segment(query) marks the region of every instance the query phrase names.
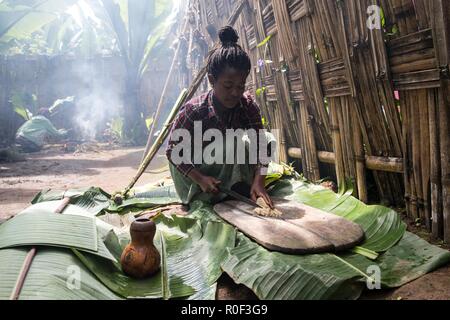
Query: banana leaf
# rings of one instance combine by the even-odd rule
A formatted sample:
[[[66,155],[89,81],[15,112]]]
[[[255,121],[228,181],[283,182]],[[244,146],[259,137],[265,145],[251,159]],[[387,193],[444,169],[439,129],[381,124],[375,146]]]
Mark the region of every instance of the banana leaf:
[[[19,299],[24,300],[116,300],[120,298],[109,290],[99,281],[91,273],[71,252],[70,250],[57,248],[47,248],[41,247],[37,252],[23,286]],[[4,300],[9,299],[14,288],[25,258],[28,252],[28,248],[19,248],[17,249],[6,249],[0,250],[0,296],[0,300]]]
[[[406,226],[402,221],[400,216],[393,210],[386,207],[378,206],[368,206],[357,199],[351,196],[352,190],[339,194],[323,187],[311,184],[305,181],[297,180],[281,180],[274,188],[269,191],[272,196],[280,197],[303,203],[312,207],[326,211],[348,219],[357,223],[362,227],[366,235],[366,240],[360,247],[377,252],[382,252],[386,251],[395,245],[403,236],[406,230]]]
[[[208,288],[207,286],[186,299],[184,300],[215,300],[216,298],[217,287],[217,283],[214,283],[213,285]]]
[[[406,232],[401,241],[395,246],[390,249],[376,260],[375,264],[380,267],[382,284],[386,288],[395,288],[400,287],[412,281],[449,263],[450,261],[450,252],[430,244],[413,233]],[[374,261],[361,260],[361,267],[365,270],[369,267],[374,265]]]
[[[102,215],[106,212],[115,213],[122,213],[131,208],[138,212],[141,209],[149,209],[181,202],[175,190],[174,186],[168,186],[153,189],[138,193],[129,199],[125,199],[120,206],[111,201],[111,195],[99,188],[92,188],[76,189],[65,191],[47,189],[38,193],[32,201],[32,204],[60,200],[66,197],[71,197],[70,204],[76,206],[90,213],[94,216]]]
[[[42,191],[36,195],[32,201],[32,204],[60,200],[66,197],[70,197],[71,199],[70,203],[90,213],[95,216],[101,214],[104,209],[108,208],[111,204],[110,200],[111,196],[100,188],[85,188],[83,189],[76,189],[65,191],[47,189]]]
[[[0,5],[0,41],[7,41],[10,39],[18,39],[27,37],[47,24],[58,18],[58,14],[62,13],[71,5],[77,2],[77,0],[39,0],[27,1],[26,5],[18,5],[16,1],[8,0],[2,2]]]
[[[170,14],[174,6],[173,1],[154,0],[138,1],[101,0],[103,6],[108,14],[111,26],[115,33],[120,47],[121,52],[128,68],[132,68],[135,73],[136,78],[140,78],[147,63],[151,52],[156,42],[163,37],[165,33],[169,31],[174,21],[173,17]]]
[[[124,200],[122,204],[118,205],[112,202],[107,211],[110,212],[116,212],[120,213],[127,209],[131,208],[144,209],[156,208],[161,206],[165,206],[171,204],[178,204],[182,202],[176,192],[174,185],[169,186],[157,187],[147,191],[134,194],[134,196],[128,199]]]
[[[118,262],[123,249],[130,241],[129,233],[122,233],[117,237],[112,227],[98,219],[90,218],[90,213],[82,210],[75,205],[69,205],[62,215],[53,214],[53,216],[66,218],[75,221],[82,219],[96,219],[98,236],[107,251],[114,259],[107,260],[98,253],[76,250],[77,246],[72,246],[72,255],[90,271],[106,289],[123,298],[164,298],[215,299],[216,282],[222,273],[220,265],[226,255],[226,249],[234,246],[235,240],[235,231],[231,226],[220,223],[206,223],[202,225],[195,219],[173,217],[169,218],[163,216],[157,217],[158,232],[155,239],[155,244],[162,254],[162,268],[158,275],[146,281],[134,280],[124,275]],[[24,225],[26,230],[30,222],[40,216],[48,215],[60,204],[60,200],[42,203],[38,203],[27,209],[16,218],[10,221],[21,222],[19,217],[33,217]],[[44,293],[41,297],[41,291],[37,290],[36,297],[45,298],[51,297],[52,291],[66,290],[63,281],[52,276],[52,281],[47,283],[49,292]],[[0,258],[0,268],[8,269],[9,261]],[[39,246],[38,252],[51,249]],[[55,259],[52,264],[62,264]],[[11,293],[12,289],[7,291],[6,296]],[[38,241],[34,241],[31,245],[36,245]],[[23,263],[24,255],[19,262]],[[25,238],[22,242],[28,244]],[[34,298],[25,295],[24,298]]]
[[[269,251],[253,242],[242,234],[238,234],[238,245],[233,249],[229,250],[229,256],[222,266],[223,270],[237,283],[247,285],[260,299],[269,300],[288,300],[357,299],[367,287],[367,283],[376,283],[377,279],[371,273],[370,267],[376,266],[380,268],[381,284],[383,288],[390,288],[399,287],[450,262],[450,253],[437,247],[432,246],[425,241],[408,232],[398,244],[390,249],[375,262],[371,261],[360,255],[348,253],[340,255],[328,254],[300,256],[287,255]]]
[[[398,287],[434,270],[450,261],[450,253],[431,245],[412,234],[405,232],[405,226],[398,215],[392,210],[378,206],[367,206],[351,196],[351,192],[336,194],[329,190],[297,180],[285,180],[277,184],[271,191],[271,195],[297,200],[317,208],[329,211],[359,223],[366,232],[366,243],[362,246],[383,253],[374,262],[357,253],[329,254],[298,256],[288,255],[269,251],[253,242],[242,234],[238,233],[238,243],[235,248],[229,250],[229,255],[222,267],[236,283],[245,285],[254,291],[260,299],[357,299],[369,282],[373,284],[376,280],[369,267],[378,266],[381,272],[381,285],[386,288]],[[197,204],[197,215],[209,219],[214,219],[212,209],[205,204]]]
[[[95,256],[77,251],[74,252],[80,259],[98,278],[106,286],[112,291],[125,298],[144,298],[153,299],[160,298],[165,299],[189,297],[206,298],[211,298],[215,293],[214,285],[222,273],[220,266],[226,255],[226,249],[234,247],[235,237],[235,231],[231,226],[221,223],[209,222],[203,227],[194,219],[175,217],[169,218],[162,216],[156,220],[158,229],[155,239],[155,245],[161,254],[162,262],[161,270],[153,277],[144,281],[135,280],[124,275],[121,270],[119,264],[103,260]],[[123,247],[130,240],[122,237],[122,241],[108,244],[109,251],[118,253],[122,251]]]
[[[72,247],[95,252],[98,250],[97,235],[97,231],[95,221],[91,218],[79,216],[72,216],[60,215],[52,213],[43,212],[38,214],[29,213],[27,214],[21,214],[0,226],[0,249],[15,247],[19,246],[34,245]]]
[[[332,254],[297,256],[268,251],[243,235],[239,233],[237,246],[229,251],[229,255],[227,259],[222,265],[223,270],[238,284],[243,284],[252,290],[262,300],[304,300],[309,299],[313,300],[326,299],[354,299],[358,298],[363,289],[363,283],[357,280],[363,277],[370,277],[360,270],[346,263],[342,258]]]
[[[158,275],[146,281],[138,281],[128,278],[122,273],[118,262],[122,251],[130,239],[128,233],[116,233],[111,225],[96,219],[98,238],[114,259],[104,259],[98,254],[72,249],[73,254],[96,278],[106,292],[113,292],[116,298],[151,298],[214,299],[217,281],[223,270],[237,283],[243,283],[262,299],[357,299],[370,283],[376,282],[376,276],[370,272],[372,267],[379,267],[382,288],[391,288],[403,285],[449,262],[450,253],[430,245],[413,234],[405,232],[405,227],[395,211],[379,206],[367,206],[351,196],[351,192],[336,194],[324,188],[299,180],[279,180],[270,189],[271,195],[303,202],[312,206],[329,211],[359,223],[366,232],[367,239],[363,246],[365,250],[373,249],[380,254],[372,260],[353,252],[300,256],[289,255],[268,251],[240,233],[236,235],[236,231],[215,214],[211,205],[198,201],[192,204],[189,218],[159,216],[156,220],[158,228],[155,243],[162,255],[162,268]],[[54,210],[61,201],[51,201],[36,204],[29,209],[35,212]],[[82,215],[88,217],[93,215],[76,204],[70,204],[63,215]],[[53,281],[47,285],[59,290],[63,282]],[[6,263],[0,259],[0,270]],[[168,190],[160,189],[163,194]],[[91,192],[86,197],[93,197]]]
[[[53,213],[60,204],[59,200],[51,203],[41,204],[34,205],[28,208],[14,218],[5,223],[0,225],[0,249],[28,246],[37,246],[41,247],[46,246],[72,248],[76,248],[96,255],[105,259],[116,261],[104,244],[104,240],[110,236],[111,228],[108,228],[98,220],[93,219],[88,213],[82,214],[79,208],[75,208],[77,212],[76,216],[67,214],[61,215]]]

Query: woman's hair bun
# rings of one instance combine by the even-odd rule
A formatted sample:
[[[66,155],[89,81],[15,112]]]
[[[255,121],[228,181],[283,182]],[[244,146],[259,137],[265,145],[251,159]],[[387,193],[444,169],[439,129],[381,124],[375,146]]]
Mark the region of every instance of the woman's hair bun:
[[[222,46],[231,45],[229,44],[234,45],[238,43],[239,37],[236,30],[232,27],[230,26],[226,26],[220,30],[218,34],[220,40],[222,44]]]

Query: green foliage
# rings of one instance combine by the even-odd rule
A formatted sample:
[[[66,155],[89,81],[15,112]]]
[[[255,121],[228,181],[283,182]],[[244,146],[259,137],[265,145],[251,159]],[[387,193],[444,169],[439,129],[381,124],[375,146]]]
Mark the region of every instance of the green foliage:
[[[7,42],[13,39],[19,40],[28,38],[32,34],[57,19],[59,15],[64,13],[67,8],[77,2],[79,0],[34,0],[22,1],[19,6],[16,1],[6,0],[0,3],[0,42]]]
[[[81,207],[71,205],[60,215],[52,213],[61,201],[52,201],[39,203],[29,208],[19,216],[5,223],[0,226],[0,270],[2,274],[0,281],[0,299],[7,299],[12,292],[29,245],[37,246],[37,252],[21,294],[21,299],[45,298],[62,299],[104,299],[135,298],[158,299],[181,298],[214,299],[216,283],[222,272],[220,266],[226,256],[226,250],[233,247],[235,242],[235,230],[230,226],[217,222],[201,224],[194,219],[161,216],[156,219],[157,229],[155,244],[161,254],[162,262],[160,273],[144,281],[130,278],[123,273],[119,262],[122,251],[130,240],[130,234],[115,232],[112,226],[93,217]],[[68,271],[70,266],[80,272],[80,287],[75,294],[67,290],[67,284],[71,275]],[[4,243],[14,244],[15,249],[5,248]],[[98,245],[98,253],[94,250]]]
[[[381,270],[381,285],[386,288],[399,287],[441,266],[450,262],[450,253],[439,248],[430,245],[416,236],[405,232],[405,227],[397,213],[387,208],[376,206],[367,206],[351,196],[349,192],[338,195],[327,189],[296,180],[282,180],[272,189],[271,196],[283,196],[333,213],[354,221],[362,226],[366,234],[366,242],[352,252],[337,254],[323,254],[300,256],[288,255],[275,252],[270,252],[239,233],[237,246],[229,251],[229,257],[221,267],[238,283],[243,284],[252,289],[260,299],[273,299],[277,300],[290,299],[356,299],[367,286],[366,283],[374,283],[374,277],[369,271],[375,267]],[[204,211],[209,209],[204,207]]]
[[[258,97],[262,96],[265,92],[267,88],[265,87],[260,87],[262,88],[258,88],[256,91],[256,96]]]
[[[154,122],[154,118],[153,117],[145,119],[146,126],[148,131],[150,131],[151,127]]]
[[[268,251],[220,219],[209,204],[199,201],[192,203],[189,218],[159,215],[155,220],[158,229],[154,242],[162,256],[162,268],[157,275],[144,281],[133,280],[122,273],[119,260],[123,248],[131,240],[128,232],[118,232],[110,225],[93,216],[111,208],[109,195],[97,188],[63,192],[51,191],[41,192],[34,200],[35,204],[17,217],[0,225],[0,249],[0,265],[0,299],[7,299],[11,293],[30,245],[37,246],[38,253],[33,262],[21,295],[20,299],[131,299],[136,298],[159,299],[215,299],[216,283],[224,270],[237,283],[243,284],[249,288],[261,299],[285,300],[298,299],[357,299],[368,285],[380,280],[382,288],[393,288],[401,286],[441,266],[450,262],[450,253],[430,244],[405,230],[404,225],[396,213],[388,208],[377,206],[367,206],[351,196],[349,192],[339,194],[302,180],[280,179],[270,187],[271,195],[291,199],[337,214],[360,224],[366,232],[366,242],[352,252],[305,255],[291,255]],[[146,190],[146,198],[134,198],[138,202],[126,204],[131,208],[163,202],[172,191],[168,187]],[[68,276],[66,269],[75,266],[80,273],[80,290],[67,290]],[[62,215],[51,214],[60,205],[62,197],[71,197],[72,201]],[[291,170],[289,166],[272,166],[272,173]],[[379,268],[381,278],[377,279],[372,268]]]
[[[267,43],[271,40],[272,36],[270,35],[267,37],[261,42],[257,45],[257,48],[259,48],[267,44],[269,44]]]
[[[120,140],[118,141],[123,141],[124,135],[123,129],[124,123],[124,122],[123,118],[119,117],[114,119],[113,119],[111,123],[111,130],[114,135]]]
[[[24,93],[14,92],[9,102],[10,102],[13,108],[14,112],[21,116],[25,121],[30,120],[33,115],[37,110],[37,99],[36,95],[32,95]]]

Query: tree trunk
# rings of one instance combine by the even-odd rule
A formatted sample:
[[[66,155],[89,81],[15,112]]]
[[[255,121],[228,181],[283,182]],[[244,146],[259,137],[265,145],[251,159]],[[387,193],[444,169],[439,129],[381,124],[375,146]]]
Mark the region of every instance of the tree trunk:
[[[126,141],[138,146],[145,145],[147,137],[147,129],[143,117],[142,119],[143,109],[140,102],[140,85],[135,73],[130,72],[127,76],[124,101],[124,137]]]

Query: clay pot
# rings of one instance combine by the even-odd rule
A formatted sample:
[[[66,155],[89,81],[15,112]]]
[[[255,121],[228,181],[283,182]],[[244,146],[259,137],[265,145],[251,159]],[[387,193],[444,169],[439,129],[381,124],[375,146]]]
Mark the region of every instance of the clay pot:
[[[132,241],[124,250],[121,257],[121,263],[123,272],[131,277],[141,279],[149,277],[157,272],[160,268],[161,259],[160,254],[154,245],[153,242],[156,231],[156,226],[154,222],[148,219],[139,219],[131,224],[130,231]]]

